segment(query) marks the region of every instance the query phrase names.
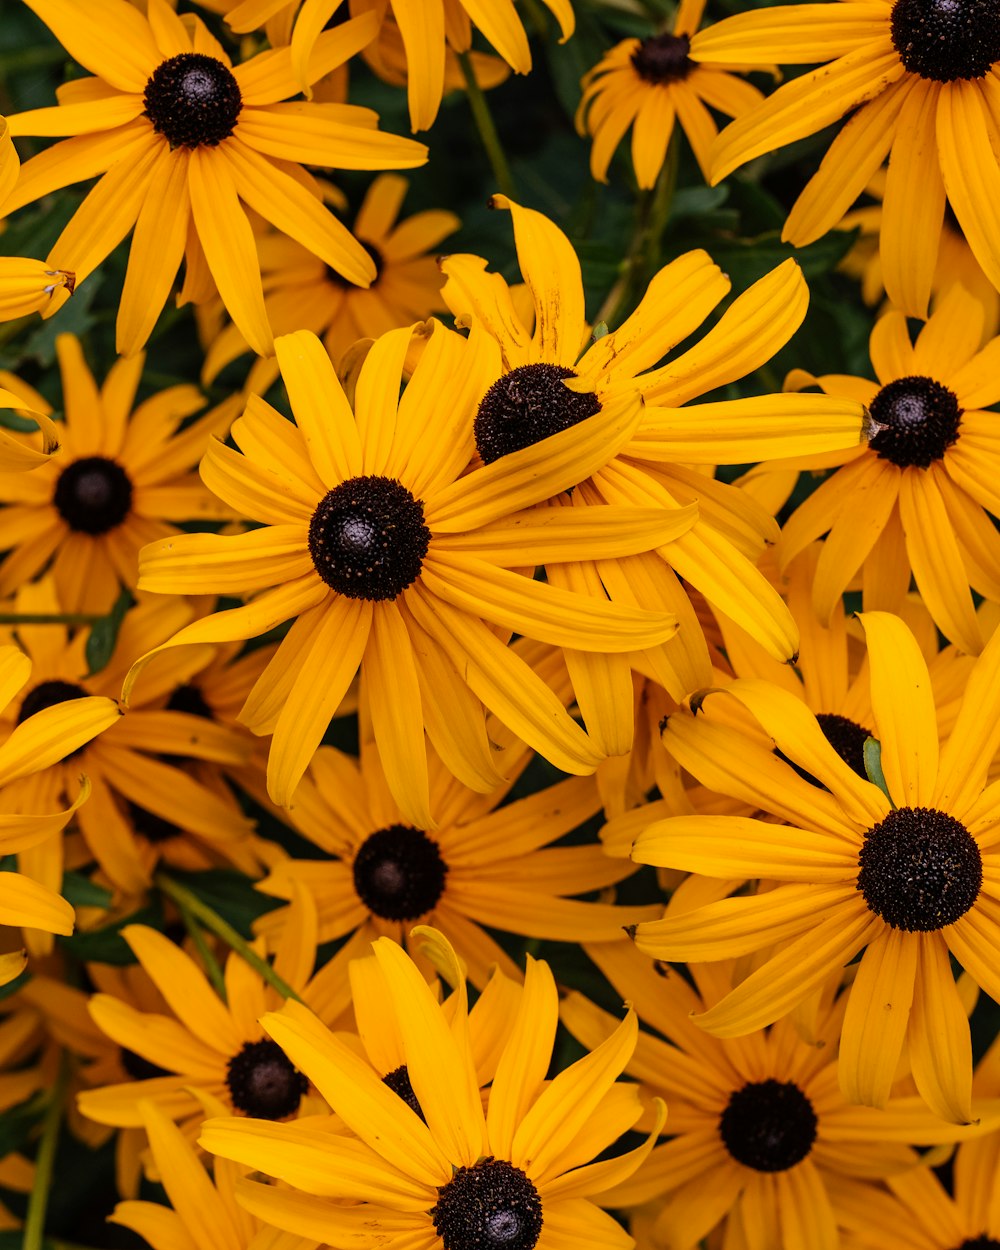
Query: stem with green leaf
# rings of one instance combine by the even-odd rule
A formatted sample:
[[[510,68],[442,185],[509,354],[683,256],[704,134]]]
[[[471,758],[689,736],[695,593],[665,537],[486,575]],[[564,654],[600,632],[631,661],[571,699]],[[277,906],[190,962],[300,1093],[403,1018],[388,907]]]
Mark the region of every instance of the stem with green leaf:
[[[456,54],[463,76],[474,122],[490,164],[496,184],[500,192],[510,198],[516,198],[514,180],[484,93],[477,81],[470,54],[467,50]]]
[[[268,961],[261,957],[243,937],[226,921],[200,899],[191,890],[164,874],[158,872],[153,883],[166,895],[173,900],[181,911],[189,913],[202,927],[221,939],[259,974],[262,979],[286,999],[290,998],[302,1003],[300,995],[277,973]]]
[[[22,1250],[42,1250],[47,1209],[70,1074],[70,1061],[67,1052],[63,1051],[60,1056],[59,1071],[43,1121],[42,1132],[35,1161],[35,1175],[28,1203],[23,1232]]]
[[[207,976],[222,1000],[227,1001],[227,993],[223,971],[208,944],[203,930],[187,906],[177,902],[182,921],[197,950]]]

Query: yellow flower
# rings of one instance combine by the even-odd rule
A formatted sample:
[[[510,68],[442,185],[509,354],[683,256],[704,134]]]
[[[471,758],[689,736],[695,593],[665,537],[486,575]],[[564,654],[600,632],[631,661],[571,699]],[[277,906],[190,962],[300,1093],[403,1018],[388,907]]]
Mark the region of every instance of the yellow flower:
[[[614,46],[582,79],[583,94],[575,116],[578,132],[593,137],[590,165],[592,177],[606,182],[609,164],[628,127],[632,125],[632,160],[639,188],[650,189],[655,185],[678,121],[686,136],[705,179],[709,178],[711,147],[718,130],[709,108],[737,118],[764,98],[757,88],[716,67],[696,60],[701,35],[696,33],[704,10],[705,0],[685,0],[678,6],[672,30],[642,38],[629,38]]]
[[[925,317],[937,261],[946,194],[975,255],[994,286],[1000,288],[1000,222],[994,208],[1000,200],[1000,157],[997,153],[997,109],[1000,102],[1000,15],[991,0],[958,0],[944,5],[932,0],[849,0],[845,3],[800,4],[743,12],[708,29],[699,39],[698,59],[724,65],[825,63],[780,87],[769,99],[727,127],[713,149],[712,180],[717,183],[742,164],[848,118],[790,213],[782,237],[802,247],[835,226],[889,155],[880,243],[883,278],[891,300],[910,316]]]
[[[798,649],[797,627],[779,595],[755,566],[766,545],[778,537],[774,518],[746,494],[711,477],[716,464],[756,462],[781,446],[783,455],[802,457],[815,449],[855,448],[862,438],[864,413],[857,400],[819,406],[775,395],[681,407],[690,400],[743,377],[761,365],[792,336],[805,314],[809,295],[798,267],[789,260],[745,291],[702,338],[668,363],[655,367],[670,350],[695,332],[730,289],[730,282],[704,251],[687,252],[657,273],[635,311],[614,332],[590,340],[580,265],[569,239],[543,215],[496,196],[492,205],[511,211],[519,264],[535,306],[534,332],[519,317],[507,283],[478,256],[450,255],[441,262],[448,279],[442,294],[459,322],[489,335],[499,346],[500,366],[479,398],[474,431],[479,457],[493,469],[530,446],[545,448],[547,437],[629,395],[642,397],[646,405],[633,436],[625,445],[606,444],[604,457],[587,478],[578,480],[571,504],[692,509],[692,523],[673,540],[643,554],[612,561],[579,556],[545,572],[552,583],[582,589],[623,607],[667,607],[679,617],[680,630],[665,646],[646,649],[640,663],[677,700],[712,680],[708,645],[686,585],[696,588],[712,608],[739,622],[780,661],[788,661]],[[577,700],[589,731],[608,756],[629,751],[633,732],[631,675],[629,658],[567,655]]]
[[[44,309],[57,289],[64,288],[72,295],[75,285],[75,275],[69,272],[54,269],[46,263],[18,257],[0,257],[0,322],[10,321]],[[6,203],[16,184],[20,168],[19,161],[11,138],[9,124],[6,118],[0,116],[0,214],[7,212]]]
[[[195,387],[181,384],[164,390],[133,407],[145,361],[144,353],[115,362],[99,389],[76,337],[67,333],[56,338],[65,418],[56,428],[62,445],[31,473],[0,473],[0,543],[8,550],[0,565],[0,595],[13,593],[50,563],[64,612],[109,613],[122,586],[135,587],[140,547],[152,539],[179,532],[174,522],[231,518],[231,510],[221,508],[192,470],[214,434],[224,434],[235,412],[232,402],[223,403],[180,429],[183,422],[207,403]],[[51,408],[37,392],[9,374],[3,380],[21,397],[20,402],[47,416]]]
[[[759,877],[779,884],[754,896],[727,899],[637,928],[635,941],[645,953],[668,960],[714,961],[760,952],[764,958],[733,989],[696,1019],[715,1037],[738,1037],[779,1019],[861,952],[861,960],[849,992],[840,1047],[840,1083],[848,1101],[884,1106],[905,1044],[915,1085],[935,1114],[957,1123],[970,1122],[972,1067],[968,1020],[951,972],[950,955],[993,998],[1000,992],[994,953],[1000,940],[997,783],[987,784],[988,770],[1000,742],[1000,636],[994,636],[972,670],[954,729],[940,748],[928,668],[912,635],[898,618],[876,611],[862,616],[868,644],[873,714],[887,792],[858,776],[834,749],[801,701],[762,681],[737,681],[727,688],[757,719],[782,755],[752,766],[762,808],[791,823],[787,825],[736,817],[691,816],[663,820],[649,827],[637,840],[633,858],[729,880]],[[699,724],[679,714],[667,723],[664,740],[699,776]],[[734,730],[713,743],[738,760],[746,739]]]
[[[442,210],[427,210],[398,222],[398,215],[409,183],[398,175],[384,174],[373,180],[354,219],[353,232],[375,261],[378,273],[367,290],[346,282],[314,255],[292,239],[270,230],[258,243],[267,312],[276,336],[304,328],[320,336],[336,365],[358,339],[370,338],[445,310],[441,294],[442,279],[431,250],[461,225],[457,216]],[[208,386],[228,363],[250,349],[236,325],[232,324],[204,335],[207,351],[201,380]],[[244,388],[262,396],[279,375],[275,362],[257,360]]]
[[[913,1169],[918,1158],[910,1147],[966,1140],[1000,1123],[1000,1099],[977,1100],[975,1108],[982,1121],[969,1129],[950,1124],[931,1113],[917,1096],[897,1094],[880,1110],[849,1106],[837,1086],[836,1042],[844,1009],[836,975],[822,986],[808,1020],[789,1016],[770,1027],[733,1040],[707,1037],[689,1018],[703,1011],[731,985],[733,970],[729,963],[692,965],[691,980],[655,965],[633,947],[587,945],[586,949],[619,993],[656,1032],[642,1030],[635,1055],[624,1071],[639,1079],[644,1103],[660,1096],[669,1104],[668,1142],[658,1145],[633,1177],[606,1196],[609,1203],[622,1206],[659,1202],[653,1242],[673,1250],[692,1250],[716,1228],[726,1242],[801,1250],[839,1250],[840,1185],[850,1180],[856,1188],[855,1202],[880,1198],[878,1181]],[[560,1018],[583,1045],[596,1047],[613,1031],[616,1021],[578,992],[571,992],[561,1003]]]
[[[816,567],[812,602],[821,621],[826,622],[844,590],[860,570],[866,608],[894,610],[908,591],[911,571],[926,606],[940,630],[963,650],[977,655],[983,642],[970,585],[993,601],[1000,598],[1000,558],[992,516],[1000,517],[1000,450],[996,413],[982,411],[1000,400],[996,363],[1000,356],[1000,337],[982,346],[985,313],[981,304],[958,285],[945,294],[912,345],[904,313],[895,310],[879,319],[870,335],[870,356],[878,382],[844,375],[813,376],[796,370],[785,383],[791,387],[817,385],[825,392],[863,402],[871,414],[873,433],[868,445],[836,457],[815,457],[793,468],[840,466],[800,505],[783,529],[776,551],[783,565],[822,534],[828,534]],[[758,473],[787,466],[761,465]]]
[[[296,421],[292,425],[255,396],[231,433],[242,454],[215,443],[202,464],[205,482],[240,513],[265,525],[240,536],[186,535],[152,544],[143,552],[140,585],[160,593],[263,593],[240,609],[216,614],[181,631],[168,645],[248,638],[298,618],[243,707],[242,720],[257,733],[273,732],[267,783],[273,801],[287,805],[359,667],[389,790],[407,819],[423,829],[432,825],[425,734],[448,768],[478,789],[490,790],[499,782],[484,722],[483,705],[565,772],[592,773],[601,756],[555,695],[505,643],[513,631],[561,646],[600,651],[625,651],[655,645],[676,631],[676,620],[663,610],[634,611],[537,581],[510,570],[574,557],[582,547],[610,558],[657,544],[690,522],[683,511],[572,508],[556,514],[518,511],[581,480],[612,446],[623,444],[639,418],[636,396],[561,434],[553,447],[528,447],[506,462],[465,473],[472,451],[472,415],[493,358],[493,344],[482,335],[469,342],[434,322],[432,332],[400,400],[400,380],[412,331],[395,330],[375,342],[359,373],[353,412],[321,343],[306,331],[279,338],[275,348]],[[128,689],[148,655],[133,669]]]
[[[148,18],[125,0],[89,0],[84,11],[72,0],[25,0],[75,59],[95,76],[69,82],[59,90],[60,105],[10,117],[12,135],[70,136],[25,164],[7,212],[60,188],[102,174],[49,253],[51,265],[73,269],[79,283],[135,227],[118,317],[117,351],[129,355],[142,348],[165,302],[182,259],[187,263],[182,299],[203,300],[214,285],[248,343],[262,356],[273,352],[252,230],[243,204],[310,249],[350,281],[365,287],[376,274],[366,250],[323,205],[317,189],[300,165],[348,168],[408,168],[425,163],[426,149],[410,140],[379,133],[372,111],[336,104],[281,103],[299,91],[287,48],[265,52],[236,67],[199,18],[182,21],[165,0],[148,0]],[[376,21],[366,16],[320,35],[307,66],[311,82],[349,58],[375,34]],[[48,305],[46,316],[61,305],[58,296]]]
[[[44,776],[118,721],[121,712],[112,700],[99,697],[81,697],[55,707],[43,698],[17,697],[32,677],[32,661],[15,646],[0,646],[0,715],[17,705],[17,721],[0,743],[0,854],[27,853],[60,836],[68,821],[90,794],[90,784],[72,764],[64,766],[76,774],[75,799],[66,810],[53,810],[59,797],[44,787]],[[5,871],[0,872],[0,925],[17,926],[50,934],[71,934],[74,924],[73,907],[57,893],[61,878],[47,885],[21,873]],[[0,953],[0,985],[10,982],[22,971],[26,963],[24,952]],[[28,786],[41,802],[24,802]]]
[[[451,777],[434,754],[430,758],[430,783],[442,818],[431,835],[414,828],[403,817],[388,791],[377,753],[365,742],[358,762],[328,747],[319,748],[287,818],[301,834],[328,853],[328,859],[283,859],[258,888],[288,899],[298,887],[313,894],[320,917],[320,942],[352,936],[329,961],[343,968],[381,934],[400,942],[413,923],[434,924],[454,946],[475,986],[484,985],[494,964],[516,979],[518,969],[486,928],[537,938],[570,942],[614,940],[638,912],[658,916],[658,908],[629,908],[565,897],[600,890],[632,874],[633,864],[608,858],[597,845],[549,846],[594,816],[601,803],[593,778],[571,778],[500,807],[532,757],[525,749],[502,762],[508,781],[491,795],[476,794]],[[256,931],[270,933],[291,921],[288,908],[262,916]]]
[[[484,1112],[470,1035],[464,981],[456,970],[448,979],[457,987],[447,1015],[402,947],[383,937],[372,945],[405,1052],[407,1075],[420,1112],[377,1077],[352,1049],[294,1002],[263,1020],[266,1029],[316,1085],[353,1136],[325,1131],[321,1121],[302,1127],[218,1118],[205,1123],[200,1141],[204,1148],[286,1182],[281,1188],[245,1181],[238,1189],[240,1205],[264,1221],[314,1241],[370,1247],[397,1244],[436,1250],[475,1250],[498,1242],[525,1250],[547,1245],[605,1245],[610,1250],[631,1250],[633,1239],[590,1199],[630,1175],[646,1155],[663,1121],[662,1103],[652,1136],[636,1150],[599,1163],[589,1162],[634,1123],[640,1111],[635,1087],[615,1083],[634,1048],[638,1028],[632,1011],[603,1045],[546,1081],[559,1012],[556,986],[547,965],[530,959],[513,1028],[503,1046]],[[435,930],[423,930],[442,956],[456,958]]]

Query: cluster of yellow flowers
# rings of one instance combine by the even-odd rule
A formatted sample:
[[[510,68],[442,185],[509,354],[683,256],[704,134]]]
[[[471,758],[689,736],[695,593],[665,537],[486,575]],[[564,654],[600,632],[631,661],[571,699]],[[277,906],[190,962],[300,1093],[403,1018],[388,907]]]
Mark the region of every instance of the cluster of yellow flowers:
[[[587,279],[587,250],[514,186],[486,92],[533,71],[528,31],[509,0],[22,0],[17,11],[66,72],[54,105],[15,111],[0,119],[0,242],[49,235],[46,260],[0,255],[0,898],[0,1224],[27,1250],[148,1244],[163,1250],[1000,1250],[1000,186],[1000,0],[841,0],[705,13],[705,0],[524,3],[533,43],[571,45],[578,18],[607,35],[569,102],[596,184],[623,170],[638,213],[603,292]],[[431,253],[463,224],[450,208],[399,214],[427,146],[380,128],[377,111],[349,101],[358,78],[425,132],[463,91],[498,188],[489,201],[513,251]],[[832,235],[873,377],[842,371],[849,354],[821,336],[801,355],[811,292],[794,253]],[[707,221],[716,203],[705,183],[736,188],[749,222],[765,201],[784,215],[765,239],[728,234],[755,266],[742,284],[675,228],[685,193]],[[114,1158],[104,1197],[57,1199],[72,1169],[64,1123],[79,1155]],[[70,318],[131,235],[127,263],[102,317]],[[376,171],[348,228],[342,171]],[[56,224],[27,235],[16,224],[55,207]],[[560,141],[568,170],[581,143],[567,128]],[[163,345],[174,331],[184,343],[181,369]],[[767,164],[795,142],[799,165]],[[839,123],[825,154],[814,136]]]

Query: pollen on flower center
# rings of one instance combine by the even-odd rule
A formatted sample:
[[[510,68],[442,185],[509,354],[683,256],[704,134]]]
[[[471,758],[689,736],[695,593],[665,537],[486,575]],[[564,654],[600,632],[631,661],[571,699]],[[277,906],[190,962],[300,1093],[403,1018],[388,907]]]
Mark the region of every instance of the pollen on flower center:
[[[308,1081],[293,1065],[278,1045],[269,1038],[258,1041],[245,1043],[241,1051],[230,1059],[227,1068],[227,1084],[235,1107],[249,1116],[274,1120],[282,1119],[295,1113],[308,1087]]]
[[[431,536],[424,520],[424,506],[397,480],[382,476],[371,475],[352,478],[329,491],[316,508],[308,532],[308,548],[318,575],[334,590],[348,597],[376,601],[393,600],[418,578]]]
[[[719,1131],[726,1149],[738,1163],[761,1172],[774,1173],[787,1170],[808,1157],[817,1135],[817,1117],[810,1099],[796,1084],[772,1079],[747,1084],[733,1093],[719,1120]]]
[[[518,367],[503,376],[489,388],[480,403],[474,423],[475,442],[482,461],[489,464],[510,453],[521,450],[600,412],[600,402],[592,392],[574,392],[564,385],[564,380],[578,376],[571,369],[549,364],[533,364]]]
[[[242,107],[242,96],[235,76],[222,62],[213,57],[197,53],[181,53],[161,63],[147,82],[144,94],[144,111],[156,132],[162,134],[173,148],[184,147],[215,146],[233,133]]]
[[[542,1203],[534,1184],[521,1170],[508,1162],[488,1157],[471,1166],[458,1168],[449,1182],[439,1190],[439,1198],[430,1215],[446,1250],[532,1250],[539,1238],[543,1224]]]
[[[910,932],[936,931],[959,920],[976,902],[983,880],[982,856],[976,841],[962,823],[949,814],[936,809],[903,807],[892,812],[866,833],[858,861],[860,869],[856,883],[869,909],[892,927]]]
[[[412,921],[432,910],[444,891],[447,868],[437,843],[420,830],[401,824],[395,824],[370,835],[358,850],[352,867],[357,895],[374,915],[393,921]]]
[[[133,492],[131,480],[123,467],[114,460],[101,456],[92,456],[73,461],[62,472],[56,482],[53,503],[62,518],[72,530],[94,536],[106,533],[123,523],[131,508]]]
[[[385,1075],[382,1080],[385,1085],[400,1097],[421,1120],[426,1120],[422,1108],[412,1086],[407,1065],[403,1064]]]
[[[992,65],[1000,59],[1000,0],[896,0],[891,14],[891,34],[893,43],[906,69],[927,79],[941,82],[978,79],[987,75]]]
[[[924,376],[909,376],[890,382],[877,393],[870,406],[871,419],[879,428],[868,444],[879,456],[902,468],[913,466],[925,468],[943,456],[947,448],[957,441],[963,411],[953,391],[931,378]]]
[[[684,80],[694,68],[694,63],[689,59],[690,39],[687,35],[676,35],[665,33],[643,39],[630,57],[633,68],[644,81],[654,84],[662,84]]]

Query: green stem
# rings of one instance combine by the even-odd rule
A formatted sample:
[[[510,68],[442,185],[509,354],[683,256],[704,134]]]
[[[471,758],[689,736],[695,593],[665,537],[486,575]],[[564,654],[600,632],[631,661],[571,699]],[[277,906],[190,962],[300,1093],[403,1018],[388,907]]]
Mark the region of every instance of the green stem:
[[[203,927],[217,936],[250,965],[261,977],[284,997],[302,1002],[300,995],[275,971],[273,967],[254,950],[231,925],[199,899],[191,890],[161,872],[154,877],[154,884],[177,904],[180,910],[189,912]]]
[[[227,1002],[227,993],[223,971],[208,944],[202,929],[188,907],[177,903],[184,925],[192,939],[200,957],[206,973],[210,981],[223,1001]]]
[[[510,198],[516,198],[515,187],[507,159],[502,147],[495,124],[484,94],[477,81],[469,52],[459,52],[457,56],[465,82],[470,107],[476,127],[490,163],[496,184],[501,193]]]
[[[644,285],[660,267],[662,237],[668,219],[676,185],[679,157],[678,134],[675,130],[653,191],[643,193],[638,204],[636,224],[631,244],[619,277],[598,312],[595,323],[605,322],[613,332],[639,302]]]
[[[22,1250],[42,1250],[45,1222],[56,1154],[70,1072],[70,1066],[68,1054],[63,1050],[60,1059],[59,1072],[43,1122],[42,1133],[35,1162],[35,1176],[28,1203],[23,1232]]]
[[[0,613],[0,625],[85,625],[93,625],[104,618],[100,615],[82,614]]]

